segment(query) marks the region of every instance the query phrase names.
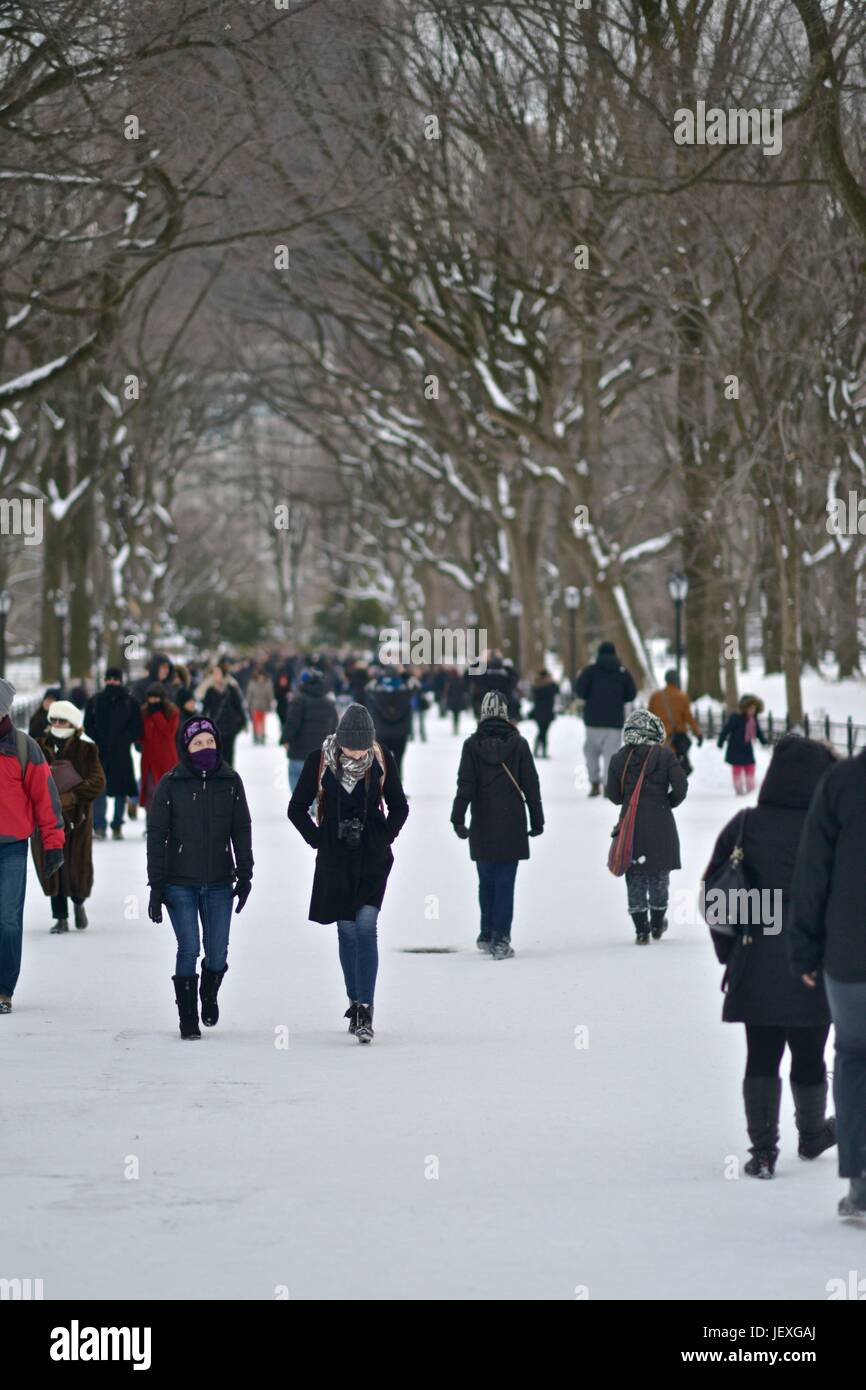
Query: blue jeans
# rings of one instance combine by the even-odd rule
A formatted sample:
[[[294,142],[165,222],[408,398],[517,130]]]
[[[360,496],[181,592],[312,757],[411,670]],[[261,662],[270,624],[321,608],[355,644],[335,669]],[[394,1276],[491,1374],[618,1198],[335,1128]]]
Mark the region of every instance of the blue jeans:
[[[379,908],[366,904],[359,909],[354,920],[341,919],[337,921],[340,962],[343,970],[346,991],[350,1002],[373,1005],[378,966],[377,923]]]
[[[23,918],[27,871],[27,840],[23,839],[0,845],[0,994],[12,997],[20,972],[22,946]]]
[[[291,793],[293,792],[300,778],[304,765],[304,759],[289,759],[288,768],[289,785]]]
[[[204,966],[213,971],[222,971],[226,965],[233,897],[232,885],[211,886],[169,885],[164,889],[164,899],[177,940],[176,975],[181,976],[192,976],[196,974],[201,945],[199,933],[199,916],[201,920],[204,946]]]
[[[105,831],[107,824],[107,809],[108,797],[104,793],[96,797],[93,804],[93,831]],[[116,796],[114,800],[114,812],[111,823],[113,829],[120,827],[124,819],[126,800],[126,796]]]
[[[479,860],[476,864],[479,881],[479,900],[481,912],[481,924],[480,935],[482,939],[491,941],[500,938],[510,939],[514,902],[515,879],[519,861],[496,862]]]
[[[841,982],[833,980],[825,972],[824,981],[835,1030],[835,1057],[833,1087],[837,1128],[839,1173],[841,1177],[852,1178],[866,1177],[866,982]]]

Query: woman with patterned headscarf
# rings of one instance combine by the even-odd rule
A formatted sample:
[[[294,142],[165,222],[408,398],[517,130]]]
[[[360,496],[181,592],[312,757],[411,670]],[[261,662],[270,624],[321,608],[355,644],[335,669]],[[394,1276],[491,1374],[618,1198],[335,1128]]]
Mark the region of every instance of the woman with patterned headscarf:
[[[668,903],[670,871],[681,867],[678,835],[672,811],[686,798],[688,787],[686,775],[675,753],[665,742],[666,733],[663,721],[648,710],[640,708],[633,711],[626,720],[623,732],[624,745],[613,755],[609,765],[606,789],[607,799],[627,808],[641,773],[645,769],[636,813],[632,862],[625,875],[628,895],[628,909],[635,927],[637,944],[648,944],[650,937],[658,941],[667,928],[666,911]]]

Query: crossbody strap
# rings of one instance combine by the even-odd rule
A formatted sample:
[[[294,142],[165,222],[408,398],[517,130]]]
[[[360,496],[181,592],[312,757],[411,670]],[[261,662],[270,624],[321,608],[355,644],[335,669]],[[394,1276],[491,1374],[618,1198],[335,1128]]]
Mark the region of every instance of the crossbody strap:
[[[525,802],[527,801],[524,793],[505,762],[503,762],[502,767]]]

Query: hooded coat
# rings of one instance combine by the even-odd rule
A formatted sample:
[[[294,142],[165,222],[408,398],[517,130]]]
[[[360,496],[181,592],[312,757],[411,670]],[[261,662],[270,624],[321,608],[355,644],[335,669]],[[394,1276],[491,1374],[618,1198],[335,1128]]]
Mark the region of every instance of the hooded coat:
[[[92,842],[93,834],[92,802],[105,790],[105,777],[95,744],[79,729],[59,745],[50,734],[38,741],[49,767],[59,760],[67,760],[83,780],[60,797],[65,833],[64,864],[49,879],[45,877],[43,848],[40,835],[36,832],[31,838],[31,850],[40,884],[46,896],[62,894],[84,901],[90,896],[93,884]]]
[[[153,712],[146,703],[142,711],[141,758],[141,804],[145,810],[150,806],[157,785],[162,777],[174,767],[178,759],[178,753],[176,743],[180,721],[180,714],[176,706],[164,700],[159,707]]]
[[[582,671],[576,682],[575,695],[584,702],[583,720],[586,727],[621,729],[625,721],[625,705],[635,700],[637,692],[633,677],[621,664],[612,643],[602,643],[599,648],[597,660]]]
[[[529,814],[529,830],[539,835],[545,825],[537,770],[527,741],[510,722],[497,716],[482,720],[476,731],[464,741],[451,816],[452,824],[464,826],[467,808],[471,811],[469,834],[470,855],[473,861],[510,862],[529,858],[527,809]]]
[[[91,697],[85,709],[84,730],[97,746],[106,779],[105,794],[109,797],[135,797],[138,791],[131,754],[131,745],[142,738],[142,725],[141,708],[123,685],[108,684],[97,694]]]
[[[238,773],[221,759],[222,743],[218,730],[215,737],[220,760],[213,771],[205,774],[196,769],[183,743],[183,728],[178,733],[176,766],[162,777],[155,791],[147,817],[147,856],[148,884],[160,890],[166,885],[219,886],[252,879],[253,865],[250,816],[242,782]]]
[[[313,751],[319,751],[325,738],[334,732],[337,726],[338,718],[335,703],[326,695],[324,682],[321,676],[311,676],[288,703],[280,742],[287,746],[289,760],[304,761]]]
[[[375,759],[369,773],[348,794],[327,766],[322,775],[322,821],[318,825],[309,814],[309,806],[318,799],[321,753],[317,750],[309,753],[290,801],[287,815],[309,845],[316,849],[316,863],[308,918],[321,924],[354,919],[360,906],[381,907],[393,861],[391,846],[410,813],[394,757],[386,747],[380,749],[386,771],[383,780],[380,765]],[[337,834],[340,822],[356,818],[364,823],[359,847],[351,847]]]
[[[741,932],[733,937],[710,930],[717,957],[726,967],[723,986],[726,990],[722,1016],[725,1021],[779,1027],[822,1027],[831,1021],[823,984],[812,990],[790,971],[789,950],[793,918],[791,891],[809,804],[822,775],[836,760],[828,749],[814,740],[793,736],[779,741],[759,793],[757,808],[746,810],[742,844],[743,865],[750,888],[782,895],[765,900],[771,916],[781,906],[781,922],[771,919],[769,933],[758,926],[749,931],[750,943],[744,945]],[[735,816],[721,831],[703,879],[713,876],[736,846],[739,816]]]
[[[673,811],[686,797],[688,789],[687,777],[678,758],[669,746],[657,742],[622,746],[611,758],[608,768],[606,795],[615,805],[627,806],[635,789],[642,766],[648,764],[639,799],[635,822],[633,857],[633,867],[651,872],[669,872],[681,867],[679,841]]]
[[[179,683],[176,677],[173,664],[166,653],[155,653],[149,663],[147,674],[131,683],[129,687],[129,692],[134,700],[141,706],[145,703],[148,688],[155,683],[163,684],[167,692],[172,696]],[[163,680],[159,682],[159,670],[162,665],[168,665],[168,673]]]
[[[387,745],[396,742],[407,740],[411,732],[412,722],[412,702],[413,690],[409,685],[402,684],[395,689],[391,689],[384,686],[375,686],[367,690],[365,703],[373,718],[377,739]]]
[[[740,702],[740,708],[735,712],[730,714],[719,735],[718,747],[722,748],[727,744],[725,760],[728,764],[735,766],[750,766],[755,764],[754,748],[751,741],[746,739],[745,733],[747,720],[743,705],[753,702],[756,706],[755,723],[755,734],[761,744],[766,744],[766,738],[761,728],[758,716],[763,708],[761,701],[743,698]]]

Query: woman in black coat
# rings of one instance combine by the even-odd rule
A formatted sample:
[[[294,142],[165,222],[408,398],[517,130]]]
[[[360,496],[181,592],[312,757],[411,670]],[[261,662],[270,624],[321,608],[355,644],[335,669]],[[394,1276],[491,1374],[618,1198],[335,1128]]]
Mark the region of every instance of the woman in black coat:
[[[309,917],[319,923],[337,923],[339,951],[349,1003],[349,1031],[362,1043],[371,1043],[375,987],[378,970],[377,922],[394,858],[391,847],[406,820],[409,809],[393,754],[376,742],[373,720],[365,707],[353,703],[345,710],[335,733],[325,739],[321,750],[309,753],[288,807],[288,817],[317,854]],[[317,821],[309,815],[310,804],[316,803]]]
[[[237,682],[224,671],[220,664],[213,666],[210,678],[199,690],[203,714],[214,722],[221,736],[223,759],[229,766],[233,766],[235,741],[238,735],[246,726],[247,721],[243,699]]]
[[[703,881],[709,881],[731,856],[741,836],[742,863],[750,890],[761,892],[747,923],[736,925],[732,935],[710,929],[718,960],[725,965],[723,1019],[746,1026],[747,1056],[743,1093],[752,1157],[744,1169],[751,1176],[772,1178],[778,1153],[778,1126],[781,1097],[780,1065],[786,1044],[791,1052],[790,1080],[798,1128],[800,1157],[812,1159],[835,1143],[834,1121],[826,1119],[827,1084],[824,1054],[831,1019],[823,983],[811,990],[789,969],[789,940],[792,918],[790,890],[808,807],[818,781],[836,757],[824,744],[792,734],[779,741],[759,794],[757,807],[740,813],[720,833]]]
[[[105,791],[95,800],[93,809],[94,837],[105,839],[107,819],[107,798],[113,798],[115,802],[112,824],[113,839],[122,839],[122,828],[127,798],[135,798],[138,793],[130,746],[142,738],[142,709],[124,685],[122,669],[110,666],[106,671],[103,689],[88,700],[84,717],[84,730],[97,746],[106,781]]]
[[[469,840],[470,854],[478,871],[481,926],[476,945],[497,961],[515,956],[510,942],[516,874],[519,861],[529,858],[528,837],[543,833],[544,819],[537,770],[527,742],[507,717],[507,696],[493,689],[483,696],[479,726],[463,745],[451,821],[459,838]],[[469,829],[465,824],[466,809],[472,809]],[[527,832],[526,813],[528,808],[531,826]]]
[[[548,757],[547,742],[549,729],[555,718],[555,700],[559,689],[556,682],[547,669],[541,669],[532,688],[533,706],[529,716],[536,722],[538,730],[533,751],[535,756]]]
[[[460,714],[467,708],[469,702],[466,676],[454,669],[447,675],[444,699],[447,710],[452,715],[452,728],[455,736],[459,733]]]
[[[744,695],[740,701],[738,711],[730,714],[721,730],[717,743],[720,748],[727,746],[725,760],[731,767],[736,795],[752,793],[755,786],[755,765],[754,740],[766,745],[766,739],[758,719],[764,705],[756,696]]]
[[[635,927],[637,944],[648,944],[650,937],[658,941],[667,928],[666,912],[668,904],[670,871],[681,868],[678,834],[672,811],[687,797],[688,785],[686,775],[675,753],[665,743],[666,733],[663,721],[646,709],[636,709],[628,716],[623,729],[624,745],[612,756],[608,767],[606,795],[614,804],[621,805],[625,814],[641,773],[645,769],[636,815],[631,867],[625,873],[629,912]]]

